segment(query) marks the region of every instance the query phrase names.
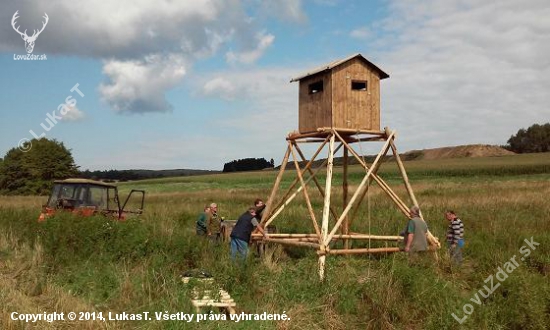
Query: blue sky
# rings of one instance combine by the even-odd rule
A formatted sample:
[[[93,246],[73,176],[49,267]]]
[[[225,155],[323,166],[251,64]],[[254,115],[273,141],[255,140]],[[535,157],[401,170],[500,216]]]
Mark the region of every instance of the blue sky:
[[[57,0],[47,1],[1,1],[0,28],[0,155],[4,154],[24,139],[33,137],[29,131],[65,142],[81,169],[163,169],[176,168],[221,169],[226,161],[248,157],[263,157],[280,161],[284,151],[286,134],[298,127],[298,85],[288,81],[305,70],[360,52],[391,76],[382,82],[382,125],[398,130],[399,151],[466,144],[502,144],[520,128],[550,121],[550,5],[545,1],[398,1],[280,0],[130,1],[102,2]],[[16,56],[26,54],[24,41],[11,25],[16,10],[18,31],[41,29],[47,13],[48,22],[36,40],[33,55],[47,55],[47,61],[15,60]],[[45,132],[47,114],[57,109],[69,96],[76,102],[57,124]],[[76,83],[84,96],[70,90]]]

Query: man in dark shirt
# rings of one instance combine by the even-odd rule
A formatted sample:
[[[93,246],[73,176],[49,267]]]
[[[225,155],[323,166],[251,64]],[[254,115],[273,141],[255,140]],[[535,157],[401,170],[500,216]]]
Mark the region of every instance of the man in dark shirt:
[[[230,235],[231,239],[231,257],[234,261],[238,255],[244,261],[246,258],[248,251],[248,244],[250,240],[252,232],[256,229],[265,237],[267,237],[266,233],[258,222],[256,218],[256,208],[252,207],[248,209],[248,211],[241,215],[237,221]]]

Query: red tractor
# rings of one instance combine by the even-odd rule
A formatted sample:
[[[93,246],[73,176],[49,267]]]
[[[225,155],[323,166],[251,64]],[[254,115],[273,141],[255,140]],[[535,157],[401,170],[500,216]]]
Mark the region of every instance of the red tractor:
[[[46,205],[43,205],[41,213],[38,220],[43,221],[52,216],[58,211],[65,211],[84,216],[90,216],[100,214],[120,220],[125,220],[129,214],[142,214],[143,210],[145,194],[145,190],[131,190],[121,207],[117,186],[103,182],[85,179],[67,179],[54,181],[53,188]],[[132,195],[136,196],[132,200],[137,199],[137,208],[133,210],[126,210],[128,203],[131,199]]]

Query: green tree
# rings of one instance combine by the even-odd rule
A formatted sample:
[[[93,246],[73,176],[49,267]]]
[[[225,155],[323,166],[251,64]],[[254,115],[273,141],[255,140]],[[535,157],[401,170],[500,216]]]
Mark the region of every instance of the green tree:
[[[50,140],[43,138],[38,140],[34,138],[31,142],[31,148],[26,153],[18,148],[13,148],[8,151],[0,165],[0,193],[9,194],[21,194],[25,195],[34,194],[48,194],[52,181],[56,179],[63,179],[77,175],[78,170],[70,151],[62,143],[55,140]]]
[[[535,124],[526,129],[520,129],[515,136],[513,134],[507,142],[506,148],[517,153],[531,153],[546,152],[550,151],[550,122],[543,125]]]

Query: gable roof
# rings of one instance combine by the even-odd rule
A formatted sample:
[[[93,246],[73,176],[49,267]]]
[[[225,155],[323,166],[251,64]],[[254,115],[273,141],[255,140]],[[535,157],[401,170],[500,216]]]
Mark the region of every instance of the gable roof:
[[[291,79],[290,82],[298,81],[310,76],[326,71],[331,70],[336,67],[340,65],[353,59],[358,58],[365,62],[369,66],[373,68],[380,75],[380,79],[384,79],[389,77],[389,75],[376,66],[376,65],[369,61],[359,53],[347,57],[343,59],[333,61],[329,63],[315,69],[307,72],[297,77]]]

